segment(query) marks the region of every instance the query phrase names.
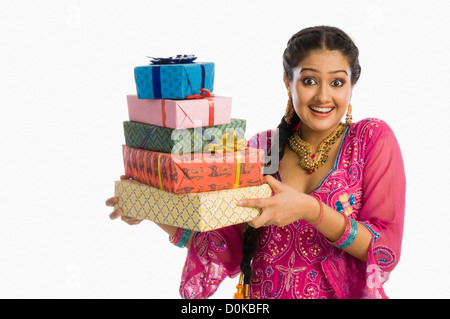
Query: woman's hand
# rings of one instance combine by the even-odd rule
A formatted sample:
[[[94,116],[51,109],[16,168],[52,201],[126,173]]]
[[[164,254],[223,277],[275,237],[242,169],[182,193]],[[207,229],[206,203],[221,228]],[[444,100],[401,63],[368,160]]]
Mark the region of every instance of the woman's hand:
[[[264,178],[264,182],[268,184],[276,194],[270,198],[247,199],[241,200],[237,202],[237,206],[253,207],[262,209],[261,214],[248,224],[256,229],[262,226],[275,225],[279,227],[285,226],[298,220],[305,220],[309,222],[313,222],[319,218],[320,207],[316,200],[310,196],[300,192],[293,188],[277,180],[268,174]]]
[[[139,224],[142,220],[134,218],[135,217],[124,216],[120,208],[115,210],[109,215],[109,216],[111,220],[114,220],[120,217],[122,218],[120,219],[130,225],[135,225]],[[116,203],[117,205],[118,199],[117,197],[112,197],[110,198],[105,201],[106,206],[113,207],[114,207]],[[119,178],[122,180],[128,179],[129,177],[125,175],[123,175]]]

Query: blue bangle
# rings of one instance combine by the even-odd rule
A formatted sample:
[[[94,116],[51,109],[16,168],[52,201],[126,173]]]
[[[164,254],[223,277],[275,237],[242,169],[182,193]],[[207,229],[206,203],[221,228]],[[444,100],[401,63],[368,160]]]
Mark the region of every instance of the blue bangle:
[[[357,223],[354,219],[350,218],[349,217],[351,224],[351,228],[348,236],[345,240],[345,241],[338,245],[336,245],[337,248],[344,249],[348,247],[353,243],[356,238],[358,231],[358,227]]]
[[[188,229],[184,229],[182,235],[180,239],[176,245],[177,247],[184,248],[189,240],[192,232],[192,230]]]

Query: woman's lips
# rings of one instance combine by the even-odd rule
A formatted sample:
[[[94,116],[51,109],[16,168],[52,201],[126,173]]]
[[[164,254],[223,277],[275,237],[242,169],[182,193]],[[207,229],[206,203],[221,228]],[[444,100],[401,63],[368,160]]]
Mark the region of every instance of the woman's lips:
[[[309,108],[312,113],[316,116],[321,118],[328,117],[334,109],[335,108],[334,106],[326,105],[310,105]]]

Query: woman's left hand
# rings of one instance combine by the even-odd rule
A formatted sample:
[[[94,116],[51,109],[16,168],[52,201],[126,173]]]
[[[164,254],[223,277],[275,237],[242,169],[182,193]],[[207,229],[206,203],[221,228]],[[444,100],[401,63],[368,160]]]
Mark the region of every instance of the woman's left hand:
[[[318,214],[320,208],[314,198],[310,196],[300,192],[293,188],[277,180],[273,176],[267,175],[264,178],[264,182],[268,184],[274,192],[274,196],[267,198],[244,199],[237,202],[237,206],[252,207],[258,208],[262,210],[261,214],[253,220],[249,222],[249,225],[255,228],[258,228],[262,226],[275,225],[279,227],[282,227],[301,219],[308,221],[316,213]]]

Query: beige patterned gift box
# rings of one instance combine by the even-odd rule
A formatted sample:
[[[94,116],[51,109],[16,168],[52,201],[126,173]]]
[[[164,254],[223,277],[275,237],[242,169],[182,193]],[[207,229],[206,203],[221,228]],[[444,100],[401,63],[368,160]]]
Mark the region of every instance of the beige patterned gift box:
[[[115,182],[115,196],[119,198],[115,208],[120,208],[124,215],[142,219],[147,219],[152,221],[202,232],[250,221],[259,215],[259,209],[247,207],[236,206],[236,201],[247,198],[266,198],[271,196],[272,192],[270,186],[266,184],[233,189],[199,193],[173,194],[130,179]]]

